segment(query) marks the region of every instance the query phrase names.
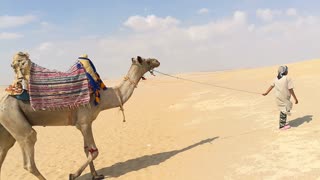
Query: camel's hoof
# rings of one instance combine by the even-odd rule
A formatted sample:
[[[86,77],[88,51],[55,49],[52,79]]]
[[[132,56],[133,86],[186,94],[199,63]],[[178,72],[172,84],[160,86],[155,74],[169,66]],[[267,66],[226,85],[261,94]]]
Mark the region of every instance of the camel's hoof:
[[[101,180],[105,178],[105,176],[103,175],[95,175],[97,176],[93,176],[92,179],[93,180]]]

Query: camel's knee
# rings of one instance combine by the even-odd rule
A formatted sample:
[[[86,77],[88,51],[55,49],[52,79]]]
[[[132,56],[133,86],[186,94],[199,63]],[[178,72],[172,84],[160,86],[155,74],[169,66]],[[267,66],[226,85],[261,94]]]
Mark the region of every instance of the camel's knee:
[[[23,137],[19,139],[19,142],[22,143],[31,144],[35,144],[37,140],[37,133],[36,131],[32,129],[30,132]]]
[[[28,136],[28,140],[33,143],[35,143],[37,140],[37,132],[36,131],[32,129]]]
[[[92,157],[92,160],[96,159],[99,154],[99,153],[98,149],[94,148],[91,148],[88,150]]]
[[[99,152],[97,148],[88,148],[88,146],[86,146],[85,148],[84,146],[84,151],[87,155],[87,157],[90,153],[92,157],[94,160],[99,154]]]

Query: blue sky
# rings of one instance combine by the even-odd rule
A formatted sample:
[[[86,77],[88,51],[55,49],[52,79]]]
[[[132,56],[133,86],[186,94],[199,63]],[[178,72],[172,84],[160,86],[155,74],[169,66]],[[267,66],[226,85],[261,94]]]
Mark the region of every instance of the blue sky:
[[[318,45],[320,38],[320,16],[319,12],[320,2],[315,0],[303,1],[299,0],[226,0],[222,1],[214,0],[207,0],[197,1],[193,0],[157,1],[146,0],[142,1],[115,1],[101,0],[97,1],[69,0],[44,1],[36,0],[25,1],[11,0],[0,0],[0,65],[1,69],[0,84],[10,84],[13,78],[13,74],[10,65],[13,55],[19,51],[29,52],[32,61],[45,67],[64,71],[71,66],[79,55],[87,53],[96,65],[98,70],[104,79],[118,78],[126,73],[130,65],[130,58],[139,55],[143,57],[156,57],[161,63],[160,71],[172,73],[203,71],[264,66],[287,63],[320,57]]]

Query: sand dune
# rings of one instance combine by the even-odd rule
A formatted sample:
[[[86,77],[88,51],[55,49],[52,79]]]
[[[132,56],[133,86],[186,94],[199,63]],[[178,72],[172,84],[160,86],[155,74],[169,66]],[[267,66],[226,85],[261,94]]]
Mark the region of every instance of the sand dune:
[[[300,102],[294,106],[292,114],[289,118],[292,129],[285,131],[278,131],[278,113],[274,100],[273,93],[266,97],[260,95],[224,89],[180,80],[165,76],[147,77],[148,81],[142,81],[125,107],[127,122],[123,124],[121,112],[117,109],[108,110],[100,114],[94,124],[94,136],[100,153],[95,162],[96,169],[110,179],[129,180],[186,180],[241,179],[245,180],[256,179],[320,179],[320,124],[319,120],[320,112],[317,103],[320,98],[320,94],[316,92],[320,87],[320,73],[317,69],[320,65],[320,60],[313,60],[288,65],[289,69],[289,75],[294,79],[295,91]],[[36,161],[39,169],[48,180],[63,179],[67,179],[69,173],[75,171],[85,159],[81,133],[73,127],[34,127],[38,133],[38,140],[36,144]],[[254,92],[261,93],[265,91],[276,74],[277,66],[271,67],[227,71],[180,74],[176,76],[196,81]],[[31,180],[36,179],[22,168],[22,157],[20,147],[16,144],[9,152],[2,169],[2,180],[12,179]],[[86,169],[79,180],[90,179],[89,169]],[[118,80],[104,81],[109,86],[117,84]]]

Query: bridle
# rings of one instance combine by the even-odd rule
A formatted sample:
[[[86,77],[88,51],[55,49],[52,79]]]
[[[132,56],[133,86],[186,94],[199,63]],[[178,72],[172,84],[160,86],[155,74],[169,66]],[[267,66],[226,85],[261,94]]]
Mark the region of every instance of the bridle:
[[[134,85],[134,88],[137,88],[137,82],[135,82],[131,79],[130,78],[129,76],[125,76],[124,79],[124,81],[129,81],[130,83],[130,84]],[[147,68],[151,70],[148,70],[151,75],[155,76],[153,70],[155,68],[151,68],[151,64],[150,66],[149,63]],[[137,63],[133,63],[133,65],[135,65],[139,67],[140,69],[142,66],[142,65]],[[142,73],[141,78],[143,78],[143,74]]]

